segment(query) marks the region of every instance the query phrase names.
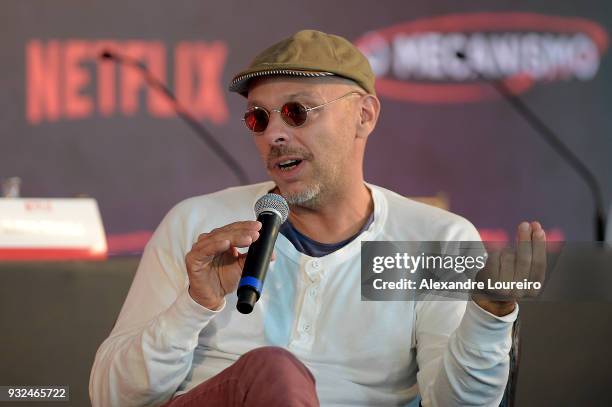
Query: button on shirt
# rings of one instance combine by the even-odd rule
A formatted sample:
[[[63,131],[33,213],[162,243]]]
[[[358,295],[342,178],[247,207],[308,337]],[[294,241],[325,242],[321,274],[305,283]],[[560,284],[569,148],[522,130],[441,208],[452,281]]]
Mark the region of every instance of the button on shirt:
[[[360,235],[338,250],[317,258],[299,252],[285,236],[279,235],[275,246],[276,260],[270,264],[262,296],[251,314],[245,315],[236,312],[236,293],[227,296],[223,307],[217,311],[208,310],[192,300],[187,291],[189,285],[184,260],[199,234],[236,221],[254,219],[253,203],[274,186],[272,182],[229,189],[186,200],[174,207],[164,218],[146,247],[133,282],[114,329],[97,351],[90,381],[90,395],[94,406],[160,405],[174,395],[184,393],[228,367],[244,353],[262,346],[278,346],[288,349],[306,365],[315,376],[318,396],[323,406],[377,406],[406,404],[420,393],[424,406],[498,405],[507,379],[511,328],[518,311],[501,318],[488,313],[472,302],[453,301],[379,302],[361,300],[360,248],[362,240],[409,241],[480,241],[477,231],[468,221],[454,214],[413,201],[380,187],[368,184],[374,203],[374,221]]]

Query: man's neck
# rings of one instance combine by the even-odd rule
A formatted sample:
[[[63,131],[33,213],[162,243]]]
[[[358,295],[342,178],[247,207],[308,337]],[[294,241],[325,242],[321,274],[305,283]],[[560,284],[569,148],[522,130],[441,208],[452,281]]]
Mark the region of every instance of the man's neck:
[[[362,181],[353,188],[342,193],[326,202],[316,209],[312,209],[295,206],[291,206],[289,220],[299,232],[320,243],[336,243],[349,238],[357,233],[363,226],[368,219],[373,210],[373,200],[369,190]]]

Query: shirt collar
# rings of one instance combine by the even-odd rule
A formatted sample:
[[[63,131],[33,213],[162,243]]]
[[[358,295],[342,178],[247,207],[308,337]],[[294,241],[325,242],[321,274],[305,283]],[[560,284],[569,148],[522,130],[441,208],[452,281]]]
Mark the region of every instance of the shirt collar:
[[[374,220],[371,225],[351,242],[340,249],[327,255],[317,258],[320,261],[327,267],[333,267],[350,257],[361,251],[361,241],[375,240],[380,233],[386,221],[387,216],[388,204],[385,196],[379,187],[366,182],[365,184],[371,192],[374,206]],[[279,233],[276,243],[275,248],[292,261],[299,264],[314,258],[298,251],[288,239]],[[262,196],[275,187],[274,181],[268,181],[261,184],[261,188],[258,188],[252,202],[251,207],[254,207],[255,202]]]

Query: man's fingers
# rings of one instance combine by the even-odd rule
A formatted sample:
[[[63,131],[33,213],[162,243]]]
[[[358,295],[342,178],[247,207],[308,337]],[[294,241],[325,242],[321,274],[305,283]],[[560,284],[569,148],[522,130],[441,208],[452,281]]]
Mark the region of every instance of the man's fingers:
[[[247,232],[249,233],[233,234],[229,235],[228,237],[231,242],[232,246],[239,247],[247,247],[251,245],[259,236],[259,232]]]
[[[546,268],[546,236],[539,222],[522,222],[517,229],[517,246],[516,251],[511,248],[505,248],[500,252],[490,251],[485,268],[478,275],[478,281],[485,281],[489,279],[493,282],[510,283],[491,290],[486,294],[493,300],[505,300],[538,295],[539,290],[520,288],[517,283],[522,283],[526,280],[531,283],[536,282],[544,283]]]
[[[247,247],[259,238],[259,232],[247,229],[236,229],[232,230],[221,230],[211,233],[197,241],[192,248],[194,250],[199,250],[209,245],[211,241],[229,240],[232,246],[241,247]]]
[[[227,251],[231,246],[230,241],[226,239],[222,240],[209,241],[207,245],[197,248],[194,246],[191,251],[187,254],[185,259],[187,263],[198,261],[200,261],[211,256],[214,256],[220,253]]]
[[[196,243],[207,240],[219,240],[235,234],[247,234],[253,237],[258,237],[259,232],[255,230],[247,228],[233,228],[231,229],[216,229],[208,233],[204,233],[199,235]]]
[[[545,232],[538,222],[532,222],[532,255],[531,280],[543,283],[545,279],[547,257],[546,259],[546,237]]]
[[[197,241],[208,238],[211,236],[214,236],[218,234],[227,232],[244,230],[245,231],[252,231],[256,232],[260,230],[262,226],[261,222],[257,221],[239,221],[214,229],[209,232],[203,233],[199,235]]]
[[[259,231],[262,226],[261,222],[257,221],[238,221],[240,222],[235,222],[212,230],[211,233],[218,232],[237,230],[244,230]]]
[[[531,232],[532,232],[530,223],[525,221],[519,224],[517,230],[517,237],[518,241],[531,241]]]
[[[261,229],[262,224],[258,221],[249,220],[245,221],[239,221],[228,224],[222,227],[223,228],[227,229],[236,228],[247,228],[257,230]]]
[[[500,274],[499,281],[513,281],[515,272],[515,264],[516,256],[513,250],[509,248],[502,249],[502,252],[500,258]]]
[[[541,225],[538,221],[532,221],[531,224],[532,230],[536,230],[543,229]]]
[[[206,256],[212,256],[225,251],[230,247],[231,243],[229,240],[226,239],[222,240],[214,241],[203,250],[203,254]]]
[[[217,232],[217,233],[199,241],[193,245],[191,252],[193,257],[200,259],[210,256],[216,255],[226,251],[231,248],[233,256],[236,257],[237,248],[250,246],[259,237],[259,233],[255,231],[243,231]]]
[[[498,281],[503,282],[510,282],[514,281],[515,277],[515,268],[516,256],[513,250],[506,247],[502,252],[500,259],[500,275]],[[505,298],[512,296],[513,294],[512,290],[502,289],[498,291],[501,296]]]
[[[517,246],[514,278],[518,281],[529,277],[532,264],[532,230],[531,225],[527,222],[523,222],[518,226],[517,233]]]
[[[232,246],[237,247],[247,247],[251,245],[258,237],[258,232],[252,232],[248,233],[243,233],[223,234],[219,237],[224,240],[229,240]]]

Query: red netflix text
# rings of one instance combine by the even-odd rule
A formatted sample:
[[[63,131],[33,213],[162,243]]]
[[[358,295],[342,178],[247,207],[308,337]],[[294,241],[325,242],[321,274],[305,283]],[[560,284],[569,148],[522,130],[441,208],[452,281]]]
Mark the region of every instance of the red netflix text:
[[[26,119],[32,124],[62,120],[75,120],[96,116],[109,117],[114,115],[133,116],[142,109],[153,117],[164,118],[175,116],[173,107],[160,92],[147,87],[143,76],[136,67],[124,64],[118,65],[113,61],[99,59],[102,50],[111,50],[138,60],[148,68],[152,74],[166,84],[170,82],[170,76],[167,72],[169,61],[173,59],[173,85],[178,101],[197,117],[220,125],[228,120],[228,110],[221,84],[222,74],[227,54],[227,45],[221,41],[209,42],[178,42],[171,53],[161,41],[121,40],[44,40],[33,39],[26,44],[25,54],[26,64]],[[146,104],[140,107],[141,93],[145,95]]]

